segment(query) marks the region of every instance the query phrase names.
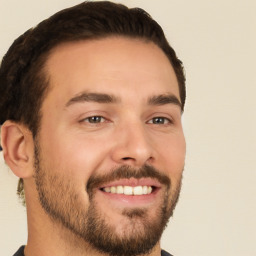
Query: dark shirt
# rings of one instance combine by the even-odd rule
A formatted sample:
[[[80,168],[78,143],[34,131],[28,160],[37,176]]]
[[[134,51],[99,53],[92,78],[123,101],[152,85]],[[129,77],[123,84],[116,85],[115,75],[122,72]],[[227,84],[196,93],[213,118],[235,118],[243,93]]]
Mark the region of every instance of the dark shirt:
[[[24,250],[25,246],[20,247],[19,250],[12,256],[24,256]],[[161,252],[161,256],[172,256],[172,255],[163,250]]]
[[[174,256],[172,255],[167,252],[163,250],[161,250],[161,256]]]
[[[21,246],[19,249],[13,256],[24,256],[24,250],[25,246]]]

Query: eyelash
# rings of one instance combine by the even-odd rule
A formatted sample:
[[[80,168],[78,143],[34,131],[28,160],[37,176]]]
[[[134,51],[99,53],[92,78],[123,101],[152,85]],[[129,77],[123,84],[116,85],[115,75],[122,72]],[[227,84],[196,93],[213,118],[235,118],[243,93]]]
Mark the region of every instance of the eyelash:
[[[100,119],[101,120],[103,119],[105,123],[106,120],[107,119],[101,116],[91,116],[86,118],[80,121],[83,122],[87,122],[91,124],[95,124],[102,123],[101,121],[97,121]],[[93,120],[94,118],[94,122]]]
[[[155,117],[151,119],[147,123],[151,124],[160,125],[166,125],[171,124],[173,123],[171,119],[164,117],[158,116],[160,117]]]
[[[159,116],[160,117],[155,117],[149,120],[147,123],[151,124],[160,125],[164,125],[171,124],[174,122],[168,118]],[[107,119],[101,116],[91,116],[86,118],[80,121],[83,122],[87,122],[91,124],[97,124],[102,123],[107,121]]]

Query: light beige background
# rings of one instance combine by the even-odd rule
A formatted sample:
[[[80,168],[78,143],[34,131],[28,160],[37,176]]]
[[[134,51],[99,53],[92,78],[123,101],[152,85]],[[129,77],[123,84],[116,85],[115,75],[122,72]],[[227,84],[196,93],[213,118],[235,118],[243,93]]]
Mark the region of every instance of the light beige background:
[[[188,96],[184,117],[184,128],[187,140],[187,157],[181,198],[174,215],[162,239],[162,247],[168,250],[176,256],[230,256],[240,255],[247,256],[256,255],[256,122],[256,63],[256,0],[196,0],[192,1],[176,0],[143,0],[120,0],[130,6],[139,6],[146,9],[163,27],[170,42],[176,50],[178,55],[184,62],[187,75],[187,92]],[[77,0],[0,0],[0,56],[1,58],[14,39],[28,28],[62,8],[81,2]],[[17,179],[4,165],[1,153],[0,156],[0,255],[12,255],[18,247],[26,242],[26,215],[25,210],[19,203],[15,194]]]

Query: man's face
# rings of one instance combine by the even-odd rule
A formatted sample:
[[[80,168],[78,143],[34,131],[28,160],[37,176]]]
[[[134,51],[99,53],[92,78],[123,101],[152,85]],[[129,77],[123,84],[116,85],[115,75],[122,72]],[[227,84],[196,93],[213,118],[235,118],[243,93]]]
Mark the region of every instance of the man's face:
[[[156,245],[172,212],[179,193],[185,154],[185,142],[181,122],[181,111],[178,85],[174,71],[166,56],[156,45],[133,39],[121,38],[108,38],[95,41],[86,41],[64,44],[54,49],[46,64],[46,71],[49,75],[50,90],[42,106],[41,128],[37,138],[35,152],[36,182],[41,203],[44,209],[55,221],[99,250],[116,255],[145,253]]]

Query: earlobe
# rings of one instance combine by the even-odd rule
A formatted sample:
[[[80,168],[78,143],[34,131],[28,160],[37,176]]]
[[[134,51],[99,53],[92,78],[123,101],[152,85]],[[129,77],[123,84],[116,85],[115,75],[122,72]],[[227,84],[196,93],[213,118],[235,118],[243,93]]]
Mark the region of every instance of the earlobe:
[[[8,120],[2,125],[1,130],[1,143],[3,150],[3,155],[6,163],[11,169],[15,175],[21,178],[25,178],[31,176],[31,161],[33,156],[31,151],[33,142],[32,136],[30,131],[24,125]]]

